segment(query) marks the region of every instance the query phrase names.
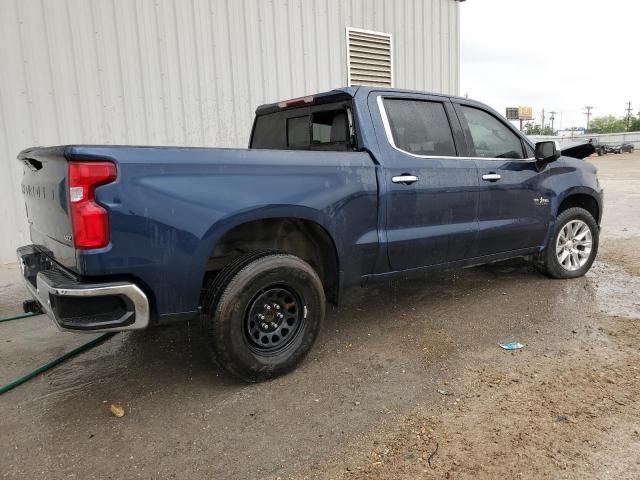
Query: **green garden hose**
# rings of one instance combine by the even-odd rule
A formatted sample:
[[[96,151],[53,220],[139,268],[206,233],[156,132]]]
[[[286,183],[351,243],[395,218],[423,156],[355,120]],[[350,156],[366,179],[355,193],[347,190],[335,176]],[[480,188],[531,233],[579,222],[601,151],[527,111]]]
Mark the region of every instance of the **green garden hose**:
[[[0,323],[3,322],[15,320],[23,318],[30,317],[36,315],[36,314],[29,312],[12,316],[4,318],[0,318]]]
[[[0,387],[0,395],[1,395],[24,383],[42,373],[85,351],[98,345],[114,335],[116,333],[110,332],[102,335],[52,360],[24,375]],[[35,314],[28,313],[23,315],[0,319],[0,322],[18,319],[28,317]]]

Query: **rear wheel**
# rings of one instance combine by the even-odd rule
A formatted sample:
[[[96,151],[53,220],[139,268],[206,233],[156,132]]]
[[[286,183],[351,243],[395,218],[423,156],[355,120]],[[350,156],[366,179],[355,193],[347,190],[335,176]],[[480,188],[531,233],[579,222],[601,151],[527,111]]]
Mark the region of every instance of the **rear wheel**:
[[[543,262],[545,271],[550,277],[563,279],[575,278],[583,275],[589,270],[595,259],[598,250],[599,232],[596,221],[588,211],[578,207],[574,207],[566,210],[559,215],[552,235],[543,255]]]
[[[322,284],[315,270],[300,258],[288,254],[269,252],[248,253],[236,260],[227,268],[218,274],[216,281],[208,289],[203,306],[205,324],[208,342],[219,364],[232,375],[249,382],[265,380],[285,373],[295,368],[309,351],[317,336],[325,313],[325,299]]]

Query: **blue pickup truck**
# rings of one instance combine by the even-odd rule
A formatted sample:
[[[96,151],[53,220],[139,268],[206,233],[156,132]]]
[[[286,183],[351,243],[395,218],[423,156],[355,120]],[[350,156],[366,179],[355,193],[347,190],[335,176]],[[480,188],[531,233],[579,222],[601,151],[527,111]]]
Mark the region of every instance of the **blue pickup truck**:
[[[18,159],[24,163],[23,190],[32,243],[17,250],[23,275],[33,296],[61,330],[79,332],[143,329],[155,325],[201,318],[211,350],[222,367],[245,381],[260,381],[289,371],[299,363],[312,346],[325,314],[325,301],[337,303],[346,287],[439,270],[465,267],[517,257],[529,258],[553,278],[581,277],[591,266],[597,253],[603,197],[594,166],[581,159],[595,150],[589,145],[562,154],[553,142],[532,143],[497,113],[481,103],[464,98],[402,90],[360,87],[346,88],[258,107],[248,149],[186,148],[73,145],[22,150]]]

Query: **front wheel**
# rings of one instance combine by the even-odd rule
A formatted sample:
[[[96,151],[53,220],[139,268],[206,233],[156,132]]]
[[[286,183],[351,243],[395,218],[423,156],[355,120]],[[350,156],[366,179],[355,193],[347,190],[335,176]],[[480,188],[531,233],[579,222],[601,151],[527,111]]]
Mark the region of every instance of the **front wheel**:
[[[543,254],[543,261],[545,272],[553,278],[565,279],[583,276],[591,267],[597,254],[599,238],[599,230],[596,222],[592,215],[584,209],[577,207],[565,210],[558,216],[553,234]]]
[[[249,382],[262,381],[285,373],[296,367],[306,355],[315,341],[325,314],[325,298],[322,284],[315,270],[300,258],[285,253],[259,252],[245,255],[220,272],[207,293],[203,307],[207,340],[219,364],[232,375]]]

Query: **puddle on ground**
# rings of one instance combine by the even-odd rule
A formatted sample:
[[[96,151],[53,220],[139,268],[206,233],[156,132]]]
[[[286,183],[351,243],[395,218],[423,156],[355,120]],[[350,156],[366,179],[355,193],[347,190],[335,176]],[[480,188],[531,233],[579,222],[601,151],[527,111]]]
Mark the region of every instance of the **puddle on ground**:
[[[618,316],[631,319],[640,319],[640,277],[634,276],[627,273],[622,267],[599,262],[595,262],[593,266],[587,275],[588,284],[593,290],[595,297],[595,301],[602,313],[613,316]]]

